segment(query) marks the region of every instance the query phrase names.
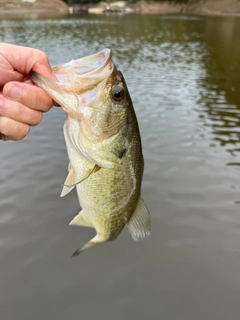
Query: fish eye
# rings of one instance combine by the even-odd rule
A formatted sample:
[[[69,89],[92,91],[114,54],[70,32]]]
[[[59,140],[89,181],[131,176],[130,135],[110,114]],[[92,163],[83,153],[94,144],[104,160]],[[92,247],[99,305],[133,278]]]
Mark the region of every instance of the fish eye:
[[[115,86],[112,90],[112,97],[114,100],[119,102],[123,100],[125,96],[125,91],[123,87],[119,85]]]

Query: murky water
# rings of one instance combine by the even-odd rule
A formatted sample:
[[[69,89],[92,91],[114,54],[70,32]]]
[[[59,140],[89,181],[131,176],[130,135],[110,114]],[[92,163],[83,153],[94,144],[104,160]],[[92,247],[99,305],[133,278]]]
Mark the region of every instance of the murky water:
[[[132,319],[197,320],[207,319],[230,320],[239,319],[240,305],[240,174],[240,18],[221,17],[149,16],[83,16],[73,19],[0,21],[0,41],[39,48],[47,53],[53,65],[96,52],[106,47],[113,49],[114,60],[125,76],[139,121],[145,158],[145,172],[142,193],[152,215],[152,237],[140,243],[133,242],[126,229],[117,241],[93,248],[77,258],[71,258],[71,252],[94,236],[94,231],[86,228],[69,227],[68,223],[79,210],[76,194],[72,193],[60,199],[61,185],[66,177],[68,161],[62,131],[65,116],[61,108],[55,108],[45,115],[41,124],[31,130],[27,138],[20,142],[0,143],[0,307],[1,319],[7,320],[78,319]]]

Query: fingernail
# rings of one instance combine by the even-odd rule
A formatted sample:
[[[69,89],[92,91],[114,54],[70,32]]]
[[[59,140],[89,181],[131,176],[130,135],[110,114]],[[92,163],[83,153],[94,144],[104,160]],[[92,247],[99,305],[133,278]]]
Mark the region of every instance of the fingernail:
[[[20,99],[22,97],[23,93],[22,90],[17,86],[15,85],[11,88],[10,89],[7,94],[9,98],[16,100]]]

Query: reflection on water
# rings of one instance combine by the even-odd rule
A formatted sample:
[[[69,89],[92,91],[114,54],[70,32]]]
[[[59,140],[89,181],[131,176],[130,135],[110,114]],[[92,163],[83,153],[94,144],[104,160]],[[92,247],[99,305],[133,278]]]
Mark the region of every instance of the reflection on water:
[[[234,157],[228,164],[231,165],[240,165],[239,159],[240,143],[240,124],[239,120],[240,110],[240,66],[239,62],[240,48],[240,40],[238,36],[240,29],[239,20],[232,18],[221,19],[220,24],[217,18],[208,22],[204,35],[208,46],[209,55],[205,61],[207,75],[199,82],[202,88],[200,100],[198,102],[200,106],[199,111],[206,126],[211,126],[213,134],[213,141],[212,146],[218,143]],[[214,32],[215,37],[211,36]]]
[[[239,116],[240,98],[240,19],[230,17],[140,16],[96,16],[86,15],[67,19],[15,20],[0,20],[0,41],[36,47],[47,52],[52,65],[97,52],[108,46],[113,50],[114,60],[125,76],[139,121],[145,159],[145,172],[143,186],[143,194],[151,213],[153,224],[152,237],[140,243],[133,242],[126,230],[117,241],[92,249],[77,259],[70,259],[71,252],[90,238],[91,230],[66,226],[79,210],[76,194],[72,192],[66,198],[59,198],[61,187],[67,173],[68,162],[62,132],[65,115],[60,108],[55,108],[45,115],[41,124],[32,130],[28,137],[20,142],[1,143],[0,210],[0,282],[3,289],[0,294],[0,309],[5,319],[80,319],[91,319],[96,316],[101,319],[153,318],[194,320],[211,319],[238,319],[240,282],[239,274],[240,230],[239,204],[240,200],[239,172],[240,130]]]

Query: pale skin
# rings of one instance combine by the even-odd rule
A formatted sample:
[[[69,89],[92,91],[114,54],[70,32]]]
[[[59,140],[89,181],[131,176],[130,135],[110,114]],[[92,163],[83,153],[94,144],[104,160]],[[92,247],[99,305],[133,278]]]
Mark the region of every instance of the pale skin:
[[[13,45],[4,43],[0,43],[0,139],[4,141],[11,140],[21,140],[28,134],[30,127],[39,124],[43,117],[43,113],[49,111],[54,104],[54,101],[46,94],[44,90],[34,85],[30,79],[29,75],[32,70],[48,78],[55,80],[52,70],[47,57],[45,53],[36,49]]]

